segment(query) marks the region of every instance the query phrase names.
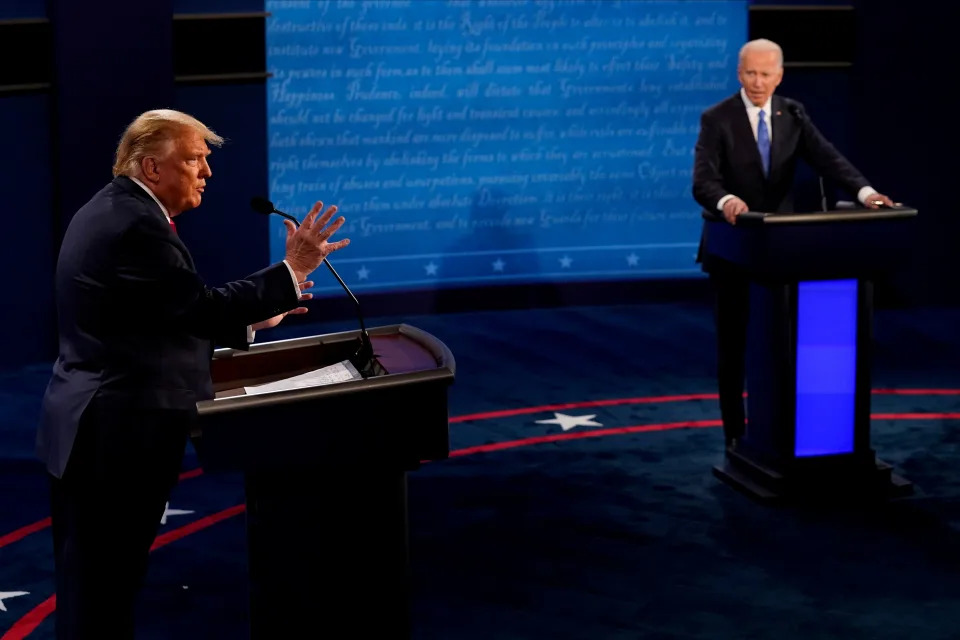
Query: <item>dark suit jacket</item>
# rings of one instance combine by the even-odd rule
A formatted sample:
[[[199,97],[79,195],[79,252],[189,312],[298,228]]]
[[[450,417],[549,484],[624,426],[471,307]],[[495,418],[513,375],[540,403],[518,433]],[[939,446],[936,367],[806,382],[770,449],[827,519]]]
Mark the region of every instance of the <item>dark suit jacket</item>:
[[[289,270],[282,262],[220,288],[207,288],[198,276],[192,258],[151,196],[127,177],[116,177],[74,215],[63,238],[55,276],[59,334],[59,355],[44,396],[37,440],[37,453],[55,477],[63,476],[83,411],[96,393],[101,403],[150,409],[196,409],[196,401],[213,397],[210,364],[214,343],[231,346],[245,345],[246,326],[295,307],[299,302]]]
[[[854,195],[869,183],[857,170],[817,129],[806,114],[801,103],[776,95],[772,97],[770,118],[772,139],[769,176],[764,176],[760,155],[740,92],[705,110],[701,117],[700,131],[695,151],[693,186],[693,197],[708,212],[718,215],[717,203],[725,195],[732,194],[745,201],[751,211],[766,212],[791,212],[793,206],[792,191],[797,161],[802,159],[821,175],[835,181]],[[702,255],[703,237],[698,261],[703,262],[707,271],[713,266],[707,256]]]

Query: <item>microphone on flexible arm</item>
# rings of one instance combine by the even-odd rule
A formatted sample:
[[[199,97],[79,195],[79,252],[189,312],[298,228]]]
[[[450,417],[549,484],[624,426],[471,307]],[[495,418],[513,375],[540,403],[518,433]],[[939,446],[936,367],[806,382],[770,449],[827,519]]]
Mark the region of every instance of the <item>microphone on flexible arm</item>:
[[[366,329],[359,301],[326,257],[323,261],[352,301],[355,307],[360,328],[360,347],[353,357],[355,366],[364,378],[374,375],[379,375],[384,372],[379,367],[373,351],[372,342]],[[254,211],[265,215],[276,214],[290,220],[299,228],[300,222],[293,216],[276,209],[272,202],[262,197],[254,196],[249,203]]]
[[[799,104],[792,103],[787,106],[788,110],[797,120],[803,127],[807,122],[807,118]],[[818,180],[821,210],[824,212],[828,212],[827,201],[823,177],[818,172],[817,176]]]

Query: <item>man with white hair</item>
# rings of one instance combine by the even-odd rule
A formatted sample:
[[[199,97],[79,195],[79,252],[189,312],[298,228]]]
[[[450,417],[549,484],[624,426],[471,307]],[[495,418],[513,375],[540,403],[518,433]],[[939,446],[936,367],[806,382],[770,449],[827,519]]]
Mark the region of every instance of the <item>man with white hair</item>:
[[[196,418],[196,402],[213,397],[210,364],[214,344],[244,348],[255,330],[276,326],[287,313],[305,313],[299,302],[311,296],[300,292],[313,284],[306,279],[328,254],[348,244],[349,240],[327,241],[345,220],[330,220],[337,209],[317,202],[299,228],[287,221],[286,260],[219,288],[208,288],[199,278],[188,250],[176,233],[176,217],[200,205],[210,172],[208,144],[219,146],[223,139],[191,116],[171,109],[141,113],[127,128],[118,145],[113,179],[75,214],[66,230],[55,273],[60,350],[44,397],[37,440],[38,453],[50,474],[52,526],[56,575],[57,639],[134,638],[134,603],[147,569],[147,559],[170,493],[177,480],[191,422]]]
[[[770,40],[758,39],[746,43],[740,50],[738,72],[741,88],[738,93],[705,110],[701,118],[699,137],[696,145],[693,178],[693,197],[707,211],[721,214],[728,223],[735,224],[738,216],[747,211],[770,212],[791,212],[793,205],[792,191],[797,161],[802,159],[820,174],[833,180],[850,192],[866,207],[893,206],[890,198],[875,191],[863,176],[815,127],[800,102],[773,94],[783,78],[783,54],[780,46]],[[733,265],[703,252],[704,238],[702,234],[698,261],[709,275],[715,289],[719,398],[726,443],[729,448],[745,433],[745,414],[743,402],[749,285],[746,276]]]

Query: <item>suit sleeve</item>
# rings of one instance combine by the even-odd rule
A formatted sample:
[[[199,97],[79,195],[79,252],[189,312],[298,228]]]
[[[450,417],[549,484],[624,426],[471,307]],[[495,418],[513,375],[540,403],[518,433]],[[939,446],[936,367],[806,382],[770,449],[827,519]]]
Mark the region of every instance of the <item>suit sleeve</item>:
[[[718,201],[728,193],[724,187],[721,169],[722,140],[721,129],[715,118],[706,113],[701,116],[699,134],[695,149],[695,154],[693,176],[693,197],[703,208],[709,211],[715,211]]]
[[[296,307],[299,301],[287,267],[281,262],[243,278],[215,288],[206,286],[186,260],[180,248],[172,242],[168,230],[142,225],[129,230],[122,241],[112,287],[112,304],[108,306],[124,322],[136,322],[141,328],[182,331],[202,338],[232,342],[244,333],[244,327]]]
[[[250,325],[229,325],[221,328],[213,338],[214,347],[227,347],[239,350],[247,351],[250,347],[247,330]]]
[[[861,173],[831,144],[806,115],[802,113],[802,107],[800,107],[801,140],[799,149],[802,158],[820,174],[836,182],[855,196],[861,188],[870,184]]]

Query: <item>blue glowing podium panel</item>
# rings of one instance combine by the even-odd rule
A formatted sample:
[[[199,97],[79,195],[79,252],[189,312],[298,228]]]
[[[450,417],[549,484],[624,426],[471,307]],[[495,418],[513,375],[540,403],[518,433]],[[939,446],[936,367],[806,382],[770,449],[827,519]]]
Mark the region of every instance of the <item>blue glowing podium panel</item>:
[[[854,280],[800,281],[797,293],[795,451],[796,457],[854,453],[857,358],[858,281]]]
[[[877,210],[844,210],[806,214],[772,214],[749,212],[741,216],[735,226],[705,213],[704,251],[713,265],[748,279],[750,304],[747,332],[747,432],[715,470],[721,478],[760,497],[776,497],[809,490],[836,492],[857,490],[901,491],[910,484],[892,474],[889,466],[876,459],[870,444],[870,349],[874,282],[895,272],[910,258],[917,211],[906,206]]]

